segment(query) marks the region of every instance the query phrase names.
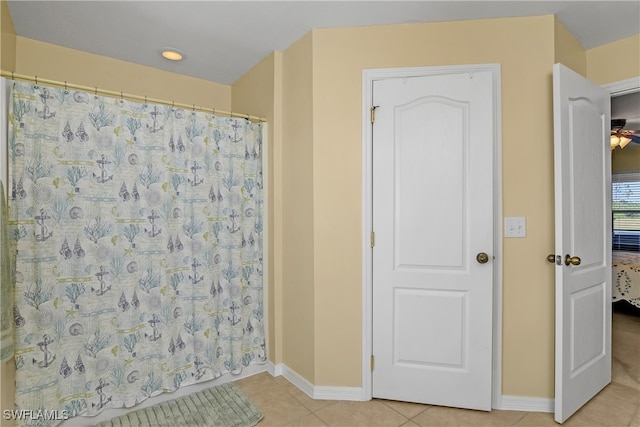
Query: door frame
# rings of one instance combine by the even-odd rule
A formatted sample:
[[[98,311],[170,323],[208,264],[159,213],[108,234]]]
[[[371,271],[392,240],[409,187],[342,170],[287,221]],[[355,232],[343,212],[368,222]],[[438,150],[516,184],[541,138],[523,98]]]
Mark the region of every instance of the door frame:
[[[627,79],[602,85],[603,88],[609,91],[611,97],[623,95],[631,93],[640,92],[640,77],[635,77]]]
[[[362,80],[362,366],[362,400],[370,400],[372,396],[372,378],[371,363],[373,330],[372,326],[373,316],[372,294],[373,290],[373,269],[371,240],[373,205],[373,178],[372,161],[373,157],[371,111],[373,95],[373,81],[392,78],[414,77],[458,73],[471,73],[481,71],[492,71],[494,107],[493,184],[494,259],[492,263],[494,280],[493,291],[493,315],[492,348],[493,352],[492,371],[492,408],[501,407],[502,359],[502,220],[502,175],[501,77],[500,64],[479,64],[470,65],[415,67],[364,69]]]

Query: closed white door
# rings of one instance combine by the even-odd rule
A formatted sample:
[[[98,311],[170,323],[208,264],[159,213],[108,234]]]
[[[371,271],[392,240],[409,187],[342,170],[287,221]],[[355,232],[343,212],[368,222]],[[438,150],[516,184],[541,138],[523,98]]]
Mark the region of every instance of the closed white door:
[[[553,71],[554,109],[554,137],[556,248],[556,269],[555,420],[562,423],[611,381],[611,195],[610,150],[609,146],[610,126],[610,97],[607,91],[560,64],[556,64]]]
[[[373,228],[375,235],[373,254],[373,351],[375,362],[372,379],[373,397],[484,410],[491,410],[492,360],[493,232],[493,164],[495,133],[495,70],[485,70],[377,80],[373,84],[373,103],[376,107],[373,128]]]

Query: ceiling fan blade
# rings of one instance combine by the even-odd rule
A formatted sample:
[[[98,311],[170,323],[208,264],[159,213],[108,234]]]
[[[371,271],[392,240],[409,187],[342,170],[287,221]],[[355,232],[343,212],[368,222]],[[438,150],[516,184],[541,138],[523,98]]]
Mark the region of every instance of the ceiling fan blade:
[[[631,139],[631,141],[635,143],[640,144],[640,135],[628,134],[630,135],[626,135],[626,137]]]

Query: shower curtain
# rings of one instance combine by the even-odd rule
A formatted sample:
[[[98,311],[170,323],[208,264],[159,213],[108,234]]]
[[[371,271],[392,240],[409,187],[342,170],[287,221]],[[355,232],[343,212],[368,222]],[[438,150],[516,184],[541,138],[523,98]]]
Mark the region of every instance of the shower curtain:
[[[15,299],[14,312],[17,409],[66,411],[66,416],[95,415],[105,408],[129,407],[149,397],[187,385],[219,377],[225,373],[238,373],[246,366],[266,361],[263,321],[262,272],[263,200],[262,153],[263,124],[166,106],[141,103],[30,83],[15,82],[11,93],[9,123],[10,233],[15,258]]]

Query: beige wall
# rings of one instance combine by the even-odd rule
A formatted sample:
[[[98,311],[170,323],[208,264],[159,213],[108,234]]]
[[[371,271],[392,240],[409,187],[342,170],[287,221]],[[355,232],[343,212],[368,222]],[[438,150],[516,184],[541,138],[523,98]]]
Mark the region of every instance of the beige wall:
[[[231,90],[230,86],[114,59],[18,36],[16,47],[16,70],[7,70],[22,74],[39,77],[62,82],[66,81],[75,84],[154,98],[169,101],[228,111],[231,106]]]
[[[640,145],[634,144],[628,144],[624,149],[616,148],[612,153],[612,172],[640,171]]]
[[[16,52],[16,35],[14,27],[6,1],[2,0],[0,3],[0,69],[11,71],[15,70]]]
[[[314,318],[317,313],[314,304],[314,292],[317,288],[314,270],[314,237],[313,221],[316,215],[314,208],[314,150],[315,144],[313,108],[313,60],[312,55],[313,35],[311,31],[283,53],[283,127],[282,150],[282,257],[283,272],[282,295],[282,360],[289,367],[315,385],[315,331],[318,326]]]
[[[586,51],[573,35],[569,32],[559,20],[555,17],[554,22],[554,39],[555,63],[561,63],[578,73],[584,76],[587,76],[587,55]]]
[[[602,85],[609,83],[621,81],[630,78],[640,76],[640,34],[634,35],[587,51],[587,78],[597,84]]]
[[[264,278],[267,286],[268,306],[267,318],[268,326],[268,338],[267,347],[269,360],[276,364],[282,363],[282,299],[283,295],[282,284],[282,232],[283,228],[282,221],[282,92],[282,53],[274,52],[261,61],[232,85],[232,110],[267,118],[268,128],[266,150],[267,156],[267,187],[268,227],[269,238],[265,245],[268,255],[268,276]]]

